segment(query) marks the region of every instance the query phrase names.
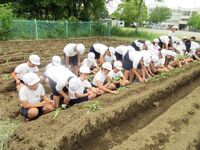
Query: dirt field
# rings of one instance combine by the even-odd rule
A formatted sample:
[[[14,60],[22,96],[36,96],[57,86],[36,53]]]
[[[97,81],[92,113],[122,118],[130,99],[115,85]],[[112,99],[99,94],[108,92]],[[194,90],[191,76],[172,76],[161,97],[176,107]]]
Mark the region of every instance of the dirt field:
[[[84,107],[85,103],[77,105],[66,110],[60,111],[59,115],[54,120],[55,112],[42,116],[34,121],[24,123],[21,116],[14,120],[10,119],[9,126],[14,121],[18,121],[18,125],[13,127],[15,130],[8,142],[8,149],[14,150],[17,149],[28,149],[32,150],[37,149],[53,150],[60,149],[71,149],[75,150],[80,149],[86,150],[90,149],[94,150],[123,149],[151,150],[164,149],[184,149],[191,150],[200,148],[200,139],[199,135],[200,131],[199,125],[200,105],[199,93],[200,87],[200,63],[193,63],[182,68],[173,70],[163,79],[149,81],[148,83],[144,84],[135,83],[126,89],[122,89],[118,95],[106,94],[96,99],[100,103],[101,109],[95,112],[90,111],[89,109]],[[43,67],[48,62],[43,60],[48,59],[58,52],[62,57],[62,50],[64,46],[70,40],[61,40],[63,41],[13,42],[4,42],[0,43],[0,48],[8,54],[0,58],[5,61],[0,67],[1,75],[3,72],[2,78],[9,74],[16,65],[24,61],[28,57],[29,53],[36,51],[42,58]],[[17,98],[17,94],[12,87],[11,80],[1,80],[0,101],[0,124],[8,118],[10,112],[15,111],[20,108]],[[122,41],[107,39],[80,39],[76,42],[83,42],[87,48],[93,43],[97,41],[114,46],[121,44],[128,44],[130,41]],[[23,58],[16,56],[18,52],[25,55]],[[3,133],[3,129],[0,128],[0,133]],[[10,62],[6,62],[9,57]]]

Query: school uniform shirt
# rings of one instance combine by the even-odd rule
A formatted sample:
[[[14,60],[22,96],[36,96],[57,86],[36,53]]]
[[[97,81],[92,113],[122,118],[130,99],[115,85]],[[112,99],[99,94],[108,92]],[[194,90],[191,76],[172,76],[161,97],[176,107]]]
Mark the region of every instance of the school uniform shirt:
[[[121,45],[117,47],[116,46],[115,50],[118,54],[122,55],[123,58],[124,56],[127,52],[127,46]]]
[[[87,80],[82,80],[79,76],[79,78],[82,82],[84,87],[87,88],[91,88],[92,87],[91,83]]]
[[[84,66],[86,66],[90,68],[93,66],[97,67],[95,66],[97,66],[96,60],[92,61],[87,58],[86,58],[82,61],[81,65]]]
[[[174,32],[170,30],[168,34],[168,37],[174,37],[175,35],[175,33]]]
[[[143,55],[144,66],[147,67],[150,65],[151,61],[152,54],[151,54],[149,50],[145,51],[145,53]]]
[[[115,60],[116,62],[116,56],[114,55],[111,56],[105,55],[104,60],[106,62],[108,62],[112,64]]]
[[[69,83],[68,79],[71,77],[75,77],[77,76],[68,69],[63,66],[53,66],[47,70],[46,73],[47,77],[48,77],[56,83],[56,89],[57,91],[61,91],[63,88],[68,86],[68,81]]]
[[[112,79],[118,77],[123,78],[123,74],[122,71],[118,71],[116,74],[112,69],[108,74],[108,76]]]
[[[31,104],[35,104],[41,101],[41,97],[45,95],[45,92],[43,86],[40,84],[38,84],[38,88],[35,90],[30,90],[27,86],[23,86],[19,91],[19,97],[20,101],[26,101]]]
[[[18,79],[22,80],[24,74],[25,76],[25,74],[30,72],[37,73],[39,72],[39,70],[37,66],[33,67],[29,67],[28,64],[28,63],[24,63],[19,65],[15,68],[15,71],[17,75],[16,75]]]
[[[79,78],[82,82],[80,82],[79,86],[82,87],[82,90],[78,90],[80,91],[76,94],[84,94],[85,86],[85,82],[83,81]],[[77,99],[74,93],[70,93],[69,96],[70,99]],[[87,82],[86,84],[88,84]]]
[[[161,42],[168,45],[169,43],[169,37],[167,36],[161,36],[158,38],[162,41]]]
[[[103,74],[101,70],[98,72],[97,72],[93,79],[92,84],[96,86],[97,86],[97,81],[100,81],[101,84],[105,84],[104,83],[106,79],[106,76]]]
[[[130,59],[133,63],[133,68],[136,69],[137,69],[138,65],[139,65],[140,61],[141,60],[143,56],[143,52],[141,51],[130,51],[129,53],[129,57]]]
[[[99,44],[94,44],[93,47],[96,52],[102,55],[104,55],[104,54],[108,49],[108,47],[106,45],[98,43]]]
[[[75,52],[75,48],[77,44],[73,43],[69,43],[71,44],[68,44],[64,47],[63,52],[64,52],[66,56],[71,57],[72,57],[78,54],[78,53],[76,50]]]
[[[191,48],[190,46],[191,52],[190,53],[191,55],[195,55],[197,50],[200,49],[200,46],[197,42],[191,41]]]

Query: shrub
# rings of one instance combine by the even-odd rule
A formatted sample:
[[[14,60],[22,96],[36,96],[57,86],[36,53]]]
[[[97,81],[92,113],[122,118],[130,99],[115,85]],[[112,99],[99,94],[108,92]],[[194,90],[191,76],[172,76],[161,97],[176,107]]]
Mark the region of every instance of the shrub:
[[[6,4],[1,4],[0,7],[0,39],[3,40],[7,39],[8,35],[9,34],[12,23],[14,16],[13,11],[12,13],[12,8],[10,3]]]
[[[142,31],[133,30],[133,29],[128,30],[124,30],[118,27],[112,27],[111,31],[111,35],[113,36],[124,37],[128,37],[139,38],[147,40],[153,40],[153,39],[158,37],[158,35],[156,34],[146,32]]]

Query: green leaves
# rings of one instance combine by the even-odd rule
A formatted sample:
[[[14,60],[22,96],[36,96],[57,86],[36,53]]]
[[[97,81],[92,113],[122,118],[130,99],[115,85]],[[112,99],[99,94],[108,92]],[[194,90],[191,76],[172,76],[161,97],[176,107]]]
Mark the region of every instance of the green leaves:
[[[200,30],[200,14],[193,14],[188,21],[188,25],[194,29],[192,30],[196,30],[196,31]]]
[[[147,7],[146,7],[144,2],[143,1],[141,7],[140,4],[138,1],[139,0],[128,0],[130,1],[125,1],[125,2],[119,5],[117,9],[111,16],[117,18],[117,19],[125,21],[126,25],[128,25],[132,22],[138,22],[138,16],[139,18],[139,22],[141,23],[147,19]],[[138,13],[138,11],[140,8],[140,13]]]
[[[170,18],[171,18],[172,14],[170,9],[166,7],[157,7],[150,13],[149,20],[150,22],[155,23],[160,23]]]

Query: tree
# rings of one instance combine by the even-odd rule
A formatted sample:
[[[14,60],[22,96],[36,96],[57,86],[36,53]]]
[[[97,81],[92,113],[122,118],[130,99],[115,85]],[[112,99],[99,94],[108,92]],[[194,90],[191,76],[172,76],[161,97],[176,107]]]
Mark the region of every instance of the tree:
[[[12,11],[13,11],[11,5],[12,4],[7,3],[9,4],[1,4],[0,7],[0,39],[6,39],[7,36],[10,31],[10,30],[14,16],[14,15]]]
[[[192,30],[196,31],[200,30],[200,15],[198,14],[193,14],[188,21],[188,23],[187,23],[192,29]]]
[[[112,14],[111,15],[111,16],[120,20],[121,20],[125,21],[126,25],[128,25],[132,22],[143,23],[147,18],[147,8],[143,0],[126,0],[125,2],[119,5],[116,11]]]
[[[170,9],[166,7],[157,7],[150,13],[149,18],[149,22],[154,23],[158,24],[156,23],[162,23],[160,22],[166,21],[166,20],[171,18],[172,14]]]
[[[35,19],[33,18],[39,19],[58,20],[63,19],[67,19],[72,16],[73,16],[79,20],[86,21],[99,19],[102,15],[106,15],[106,11],[105,4],[106,0],[7,0],[13,4],[14,13],[15,13],[17,17],[29,19]],[[0,3],[4,2],[6,0],[3,0]],[[104,12],[103,14],[101,13]]]

